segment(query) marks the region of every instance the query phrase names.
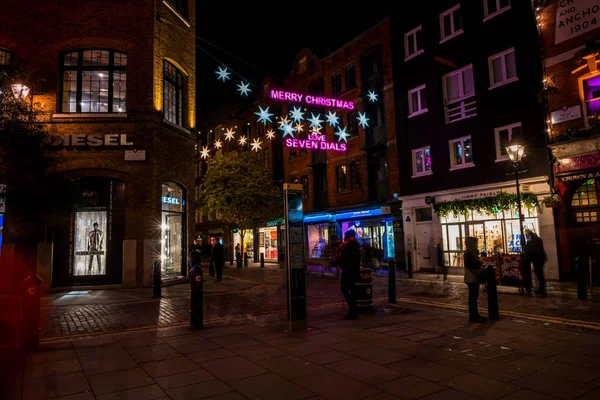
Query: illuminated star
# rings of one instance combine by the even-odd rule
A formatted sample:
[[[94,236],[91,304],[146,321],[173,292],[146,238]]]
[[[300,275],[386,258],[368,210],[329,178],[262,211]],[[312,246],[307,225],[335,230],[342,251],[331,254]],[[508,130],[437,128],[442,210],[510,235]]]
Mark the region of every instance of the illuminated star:
[[[342,140],[347,143],[347,137],[351,136],[346,132],[346,128],[345,126],[342,130],[340,126],[340,128],[338,128],[338,132],[334,132],[336,133],[334,134],[338,136],[338,142],[341,142]]]
[[[274,139],[275,135],[275,131],[274,131],[270,129],[266,133],[266,138],[271,139],[269,140]]]
[[[290,115],[294,121],[294,122],[298,122],[304,119],[303,115],[304,113],[301,109],[300,107],[293,107],[293,111],[289,111]]]
[[[220,149],[222,146],[222,142],[220,140],[216,140],[214,143],[214,147],[218,149]]]
[[[367,95],[369,97],[369,101],[372,102],[376,102],[378,100],[378,96],[375,92],[374,90],[370,90]]]
[[[241,83],[236,86],[238,87],[237,91],[239,91],[241,95],[243,95],[248,96],[248,92],[249,92],[253,91],[249,88],[249,83],[245,83],[242,81]]]
[[[288,135],[294,138],[294,135],[295,129],[289,122],[287,123],[286,123],[280,128],[283,132],[283,136],[284,138]]]
[[[233,128],[229,128],[225,133],[225,139],[229,141],[231,141],[234,137],[235,131],[234,133]]]
[[[224,82],[230,79],[229,75],[232,73],[228,72],[228,71],[227,67],[223,68],[219,66],[219,70],[214,72],[218,75],[218,80],[222,79],[223,81]]]
[[[209,157],[209,151],[208,146],[206,146],[202,148],[201,154],[201,158],[205,159]]]
[[[245,136],[241,136],[238,141],[240,145],[246,145],[247,139]]]
[[[299,133],[303,131],[303,125],[301,123],[297,123],[294,127],[297,132]]]
[[[320,114],[317,114],[317,116],[314,115],[314,113],[311,113],[311,117],[313,117],[307,120],[310,121],[310,127],[318,126],[321,127],[321,123],[325,121],[319,120]]]
[[[339,124],[338,119],[340,118],[336,115],[336,111],[332,113],[331,111],[326,115],[327,121],[328,124],[329,122],[330,126],[336,126]]]
[[[261,147],[262,142],[259,142],[258,139],[254,139],[252,144],[251,145],[253,151],[257,151],[262,148]]]
[[[312,127],[312,129],[310,131],[311,134],[316,134],[321,135],[322,133],[320,132],[322,128],[321,126],[314,126],[316,127]]]
[[[289,123],[291,121],[289,120],[288,120],[287,116],[285,117],[280,117],[280,122],[279,120],[280,128],[278,129],[282,129],[284,125]]]
[[[259,106],[259,112],[255,112],[255,114],[259,116],[257,123],[258,122],[264,121],[263,122],[266,126],[267,122],[272,122],[271,120],[271,116],[275,114],[273,114],[268,112],[269,111],[269,107],[268,106],[263,110],[261,106]]]
[[[364,128],[368,127],[368,122],[369,118],[366,117],[366,112],[362,113],[360,112],[358,112],[358,117],[357,117],[359,125],[360,125]]]

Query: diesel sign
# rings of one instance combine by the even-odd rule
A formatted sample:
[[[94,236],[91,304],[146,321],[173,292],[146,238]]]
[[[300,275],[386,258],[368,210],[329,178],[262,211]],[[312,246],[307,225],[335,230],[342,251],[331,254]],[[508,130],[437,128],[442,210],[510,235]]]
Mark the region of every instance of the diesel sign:
[[[93,134],[91,135],[75,135],[53,136],[49,137],[48,142],[49,146],[62,146],[64,147],[77,146],[133,146],[133,142],[129,142],[126,134],[113,134],[101,135]]]

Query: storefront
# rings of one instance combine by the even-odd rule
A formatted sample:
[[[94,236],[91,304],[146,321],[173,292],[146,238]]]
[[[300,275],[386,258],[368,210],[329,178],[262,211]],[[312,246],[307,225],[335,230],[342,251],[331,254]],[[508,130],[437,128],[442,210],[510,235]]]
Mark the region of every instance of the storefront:
[[[258,254],[264,254],[264,260],[268,262],[278,262],[278,230],[276,225],[271,227],[258,228]]]
[[[183,244],[185,241],[185,200],[184,189],[176,183],[172,182],[167,182],[162,184],[161,209],[161,273],[165,276],[185,276],[185,262],[186,256]]]

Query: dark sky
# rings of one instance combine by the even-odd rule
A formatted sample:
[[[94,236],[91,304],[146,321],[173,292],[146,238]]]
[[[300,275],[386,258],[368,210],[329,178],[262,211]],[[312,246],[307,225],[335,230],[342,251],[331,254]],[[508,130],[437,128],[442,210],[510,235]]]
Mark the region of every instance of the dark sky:
[[[198,6],[197,36],[253,64],[260,69],[282,77],[288,74],[292,68],[295,57],[302,48],[309,47],[317,56],[324,56],[340,47],[390,14],[393,2],[376,0],[364,3],[369,5],[354,8],[347,3],[338,2],[334,5],[326,5],[321,2],[281,2],[278,7],[255,6],[256,2],[244,2],[241,6],[223,2],[223,10],[215,11],[215,3],[211,1],[209,9]],[[206,114],[219,109],[228,103],[241,104],[248,100],[241,99],[236,91],[240,78],[231,74],[232,80],[225,83],[218,82],[214,72],[220,64],[198,47],[197,72],[199,104],[199,115]],[[255,85],[259,85],[264,75],[258,70],[205,43],[199,42],[199,46]]]

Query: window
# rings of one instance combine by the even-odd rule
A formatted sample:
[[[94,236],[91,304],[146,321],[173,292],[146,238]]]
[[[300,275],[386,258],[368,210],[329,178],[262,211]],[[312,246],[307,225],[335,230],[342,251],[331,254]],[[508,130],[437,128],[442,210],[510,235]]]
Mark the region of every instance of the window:
[[[347,119],[347,124],[346,124],[350,137],[356,137],[359,135],[358,126],[359,128],[358,122],[357,115],[356,111],[350,111],[352,112],[348,112],[346,117]]]
[[[195,212],[195,223],[198,224],[202,223],[203,221],[202,217],[202,213],[200,209],[196,209]]]
[[[291,149],[290,147],[290,152],[289,159],[291,160],[296,158],[297,156],[297,149],[292,147]]]
[[[187,4],[187,0],[165,0],[171,7],[172,8],[183,17],[187,19],[188,17]]]
[[[303,198],[306,199],[308,198],[309,194],[309,189],[308,176],[302,176],[301,179],[302,188]]]
[[[450,141],[450,154],[451,170],[473,166],[472,142],[470,136],[456,139]]]
[[[576,222],[580,223],[593,222],[598,222],[598,212],[596,211],[582,211],[580,212],[575,212],[575,216]]]
[[[408,94],[409,118],[417,115],[422,114],[428,111],[427,106],[427,101],[425,89],[426,89],[426,85],[422,85],[413,89],[409,90]]]
[[[596,183],[594,179],[589,179],[581,184],[576,190],[572,197],[571,206],[573,207],[577,207],[594,205],[598,205],[597,190]]]
[[[195,174],[195,176],[196,178],[201,177],[202,173],[202,164],[203,163],[200,162],[196,163]]]
[[[270,164],[270,158],[269,149],[267,148],[266,147],[263,151],[263,159],[264,165],[268,168]]]
[[[337,192],[340,193],[345,192],[347,189],[346,179],[347,175],[347,168],[344,164],[343,166],[338,166],[336,169],[336,184]]]
[[[62,98],[61,111],[67,113],[117,113],[126,111],[126,77],[127,55],[123,53],[110,50],[80,50],[62,55]]]
[[[408,32],[404,35],[405,55],[405,61],[417,56],[425,51],[422,47],[422,26],[418,26],[418,27]]]
[[[10,65],[11,54],[10,51],[4,49],[0,49],[0,66],[4,65],[5,66]]]
[[[433,211],[431,207],[427,207],[425,208],[416,208],[415,211],[415,218],[416,222],[429,222],[433,220]]]
[[[163,275],[185,275],[186,267],[185,247],[186,239],[185,229],[186,211],[185,205],[186,193],[183,187],[174,182],[166,182],[162,184],[162,213],[161,222],[161,269]],[[199,192],[199,188],[195,189]]]
[[[582,87],[583,91],[584,101],[585,117],[592,117],[600,112],[600,75],[596,75],[584,80],[580,80]],[[588,122],[587,118],[583,119]]]
[[[510,159],[506,151],[506,148],[513,137],[517,137],[521,136],[522,132],[522,127],[520,122],[500,127],[494,129],[496,150],[496,161],[501,161]]]
[[[473,72],[472,64],[443,76],[443,85],[445,105],[445,112],[446,122],[449,123],[471,117],[476,116],[476,104],[475,100],[467,100],[475,95]]]
[[[346,66],[346,90],[350,90],[356,87],[357,84],[356,79],[356,67],[354,63],[352,63]]]
[[[488,62],[490,79],[490,89],[510,83],[518,80],[516,68],[514,48],[511,48],[503,52],[493,55],[488,58]]]
[[[298,73],[301,74],[307,71],[307,56],[303,56],[298,62]]]
[[[429,146],[418,149],[412,150],[413,172],[413,177],[428,175],[432,174],[432,167],[430,151],[430,147]]]
[[[164,61],[163,101],[164,115],[166,120],[176,125],[183,126],[183,75],[175,66],[167,61]]]
[[[460,4],[458,4],[441,14],[440,15],[440,25],[441,39],[440,43],[444,42],[462,33],[463,33],[462,25]]]
[[[360,164],[359,160],[354,162],[350,163],[350,189],[352,190],[356,190],[361,188],[360,168]]]
[[[341,71],[338,71],[333,74],[332,75],[332,95],[335,96],[339,95],[342,91],[342,75]]]
[[[485,15],[484,21],[489,19],[506,11],[510,10],[510,0],[483,0],[484,6],[484,17]]]

